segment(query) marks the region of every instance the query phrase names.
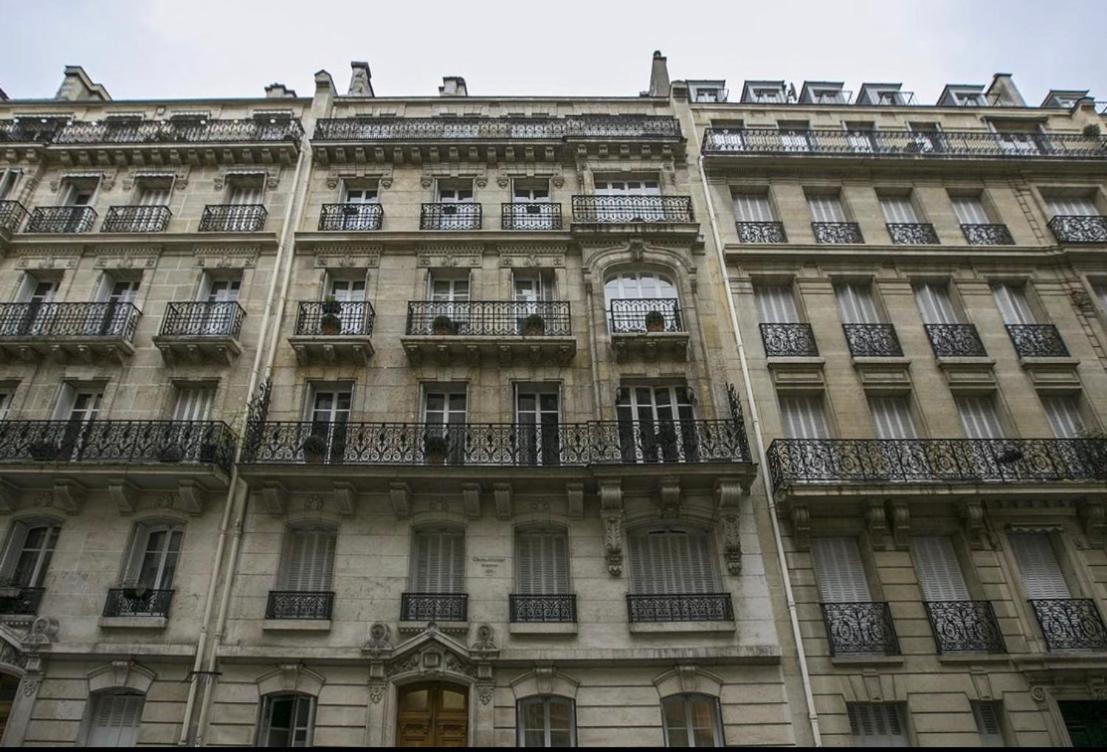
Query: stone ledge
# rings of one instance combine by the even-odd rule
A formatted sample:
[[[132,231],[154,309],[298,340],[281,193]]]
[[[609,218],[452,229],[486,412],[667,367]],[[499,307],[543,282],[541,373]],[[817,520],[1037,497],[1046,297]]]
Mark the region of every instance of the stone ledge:
[[[578,632],[578,625],[574,622],[514,622],[509,624],[509,633],[513,635],[526,636],[575,636]]]
[[[902,665],[904,661],[904,656],[900,655],[889,656],[885,655],[850,655],[846,656],[835,656],[831,657],[831,663],[835,666],[846,666],[869,665],[878,666],[885,665],[889,666]]]
[[[676,622],[629,622],[629,631],[633,634],[660,634],[683,633],[732,633],[736,631],[735,621],[729,620],[727,621],[698,621]]]
[[[468,632],[469,625],[469,621],[439,621],[434,623],[439,631],[450,634],[464,634]],[[397,631],[401,633],[417,633],[426,630],[428,623],[427,621],[400,621],[397,626]]]
[[[311,632],[325,632],[331,630],[331,619],[265,619],[262,624],[263,631]]]
[[[98,627],[109,629],[116,628],[139,629],[164,629],[168,623],[168,617],[152,616],[128,616],[126,617],[100,617],[98,621]]]
[[[944,653],[937,656],[940,663],[944,664],[957,665],[984,663],[1006,663],[1011,661],[1011,656],[1006,653]]]

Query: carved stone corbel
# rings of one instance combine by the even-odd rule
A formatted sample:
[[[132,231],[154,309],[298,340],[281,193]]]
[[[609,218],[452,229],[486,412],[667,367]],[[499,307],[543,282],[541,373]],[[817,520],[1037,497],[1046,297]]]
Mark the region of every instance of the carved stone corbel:
[[[622,531],[622,518],[621,513],[608,513],[603,515],[604,541],[604,552],[608,571],[611,576],[621,576],[623,564]]]
[[[204,509],[204,502],[207,494],[206,490],[195,481],[191,480],[182,480],[178,482],[177,491],[177,504],[179,508],[189,514],[197,515],[202,513]]]
[[[971,547],[977,549],[983,548],[985,544],[984,506],[980,499],[965,499],[960,502],[960,515],[964,531]]]
[[[346,482],[335,482],[333,485],[333,493],[336,505],[340,513],[345,516],[355,515],[357,503],[357,491],[353,484]]]
[[[79,513],[84,503],[86,488],[74,480],[62,480],[54,482],[53,489],[53,504],[68,514],[75,514]]]
[[[910,515],[907,501],[903,500],[896,500],[891,503],[893,539],[896,547],[906,548],[908,544],[910,535]]]
[[[811,531],[809,510],[806,503],[792,501],[789,506],[789,516],[791,524],[793,537],[797,548],[802,549],[807,549],[810,544],[810,533]]]
[[[369,634],[369,638],[362,648],[362,652],[375,660],[382,660],[390,657],[393,649],[391,642],[391,630],[389,626],[379,622],[374,624],[370,627]]]
[[[568,513],[569,519],[579,520],[584,518],[584,484],[578,482],[566,483],[566,490]]]
[[[411,514],[411,492],[408,484],[401,482],[392,482],[389,487],[390,499],[393,510],[398,519],[407,519]]]
[[[18,490],[16,487],[4,480],[0,479],[0,513],[11,513],[17,508]]]
[[[884,545],[888,534],[888,523],[883,500],[869,500],[865,509],[866,528],[872,540],[873,546]]]
[[[465,513],[471,519],[478,519],[481,515],[480,490],[480,484],[476,483],[462,483],[461,488]]]
[[[660,481],[658,494],[659,500],[659,514],[661,518],[677,519],[680,517],[682,500],[679,480],[674,477],[667,477]]]
[[[512,487],[510,483],[497,483],[493,485],[493,493],[497,518],[501,520],[507,520],[511,518],[512,514]]]
[[[1107,534],[1107,508],[1102,500],[1083,500],[1078,503],[1078,514],[1082,524],[1084,533],[1091,543],[1098,545],[1104,542],[1105,534]]]
[[[286,506],[287,492],[283,485],[274,482],[264,483],[260,491],[260,494],[263,504],[268,512],[272,515],[283,515],[286,510]]]
[[[740,532],[740,522],[738,513],[726,513],[721,516],[721,531],[723,542],[723,552],[727,570],[732,575],[740,575],[742,568],[742,550]]]
[[[138,488],[132,483],[124,479],[109,480],[108,485],[109,494],[115,503],[118,509],[121,514],[128,514],[132,513],[137,509],[138,501]]]

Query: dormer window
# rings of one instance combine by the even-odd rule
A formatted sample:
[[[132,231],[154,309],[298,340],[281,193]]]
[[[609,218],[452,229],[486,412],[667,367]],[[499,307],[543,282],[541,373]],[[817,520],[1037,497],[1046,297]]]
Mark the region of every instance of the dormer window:
[[[726,102],[728,93],[724,87],[726,81],[704,81],[702,82],[689,82],[689,97],[692,102],[711,103]]]
[[[784,100],[783,95],[780,89],[774,87],[772,88],[755,88],[752,90],[753,100],[758,103],[782,103]]]

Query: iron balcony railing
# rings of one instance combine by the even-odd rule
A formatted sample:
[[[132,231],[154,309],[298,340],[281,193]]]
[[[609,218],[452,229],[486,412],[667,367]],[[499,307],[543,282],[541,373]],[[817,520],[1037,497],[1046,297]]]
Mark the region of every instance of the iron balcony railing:
[[[690,196],[616,195],[574,195],[572,199],[573,221],[578,223],[609,224],[637,223],[658,224],[691,223],[695,220]]]
[[[165,206],[114,206],[109,208],[101,228],[101,232],[114,233],[154,233],[163,232],[167,229],[171,216],[169,208]]]
[[[87,232],[91,230],[97,217],[95,210],[89,206],[77,205],[79,206],[62,206],[40,207],[34,208],[23,231],[29,233],[54,233],[71,234]]]
[[[410,593],[404,592],[401,597],[401,613],[400,620],[410,622],[463,622],[467,620],[467,594],[461,593]]]
[[[369,301],[304,301],[300,302],[294,331],[296,336],[370,336],[373,331],[375,312]]]
[[[1051,324],[1007,324],[1006,328],[1011,339],[1016,353],[1020,358],[1037,357],[1069,357],[1069,351],[1056,327]]]
[[[262,205],[206,205],[203,211],[198,229],[202,232],[260,232],[264,227],[267,217],[267,209]]]
[[[0,615],[25,616],[33,616],[37,614],[42,598],[46,589],[42,587],[31,587],[15,586],[11,588],[13,594],[0,595]]]
[[[924,327],[936,357],[986,357],[987,353],[975,326],[971,324],[926,324]]]
[[[327,620],[331,619],[335,592],[330,591],[270,591],[268,596],[266,614],[266,619],[300,619]]]
[[[627,334],[657,332],[685,332],[679,301],[674,298],[647,298],[635,299],[611,299],[608,313],[610,330],[614,334]]]
[[[114,301],[109,302],[52,303],[38,302],[0,304],[0,340],[15,338],[83,338],[96,339],[100,338],[132,340],[140,312],[131,302]]]
[[[538,202],[504,202],[501,206],[501,229],[506,230],[527,231],[558,230],[562,229],[562,208],[560,203]]]
[[[893,324],[848,323],[842,325],[849,349],[852,357],[900,357],[904,354]]]
[[[740,242],[751,244],[778,244],[787,242],[787,236],[782,222],[771,221],[763,222],[737,221],[736,226]]]
[[[1006,225],[1002,224],[961,224],[961,229],[966,240],[971,245],[1013,245],[1014,241]]]
[[[824,244],[858,244],[865,243],[859,224],[852,222],[812,222],[811,226],[817,243]]]
[[[949,131],[933,132],[902,129],[848,130],[837,128],[791,129],[765,128],[708,128],[701,148],[705,155],[811,155],[837,157],[871,157],[960,159],[1107,159],[1107,138],[1076,133],[1025,134],[984,131]]]
[[[392,465],[538,467],[644,464],[739,463],[751,461],[742,423],[736,420],[699,420],[652,423],[625,420],[581,423],[438,423],[272,422],[251,426],[243,453],[243,462],[261,464]]]
[[[577,622],[576,594],[509,594],[510,622],[515,623],[573,623]]]
[[[160,337],[212,338],[239,338],[245,311],[236,301],[198,301],[196,302],[174,302],[167,305],[161,328]]]
[[[169,615],[171,602],[174,591],[170,589],[150,589],[139,586],[109,589],[103,613],[103,617],[161,617],[166,619]]]
[[[906,244],[911,245],[926,244],[935,245],[941,243],[932,224],[928,223],[887,223],[886,227],[893,244]]]
[[[11,233],[18,232],[22,224],[28,215],[27,211],[20,202],[12,200],[0,200],[0,231],[6,231]]]
[[[420,225],[420,230],[479,230],[482,226],[482,205],[478,203],[462,203],[423,203],[421,208]]]
[[[968,652],[991,653],[1006,653],[1006,646],[991,603],[987,601],[929,601],[924,603],[933,633],[938,652],[942,654]]]
[[[0,143],[40,143],[45,144],[51,142],[57,130],[64,124],[63,120],[55,118],[25,118],[21,119],[0,119]]]
[[[1058,242],[1076,244],[1107,244],[1107,217],[1102,216],[1057,215],[1051,218],[1048,224]]]
[[[312,141],[319,142],[376,141],[542,140],[559,140],[597,138],[636,139],[681,139],[680,123],[673,117],[664,116],[624,115],[581,115],[561,118],[547,117],[510,117],[500,118],[466,117],[411,118],[379,117],[361,117],[318,120]]]
[[[53,143],[59,145],[193,143],[245,143],[286,141],[298,144],[303,136],[303,128],[298,120],[285,118],[221,119],[198,117],[159,121],[136,119],[132,120],[74,121],[63,126],[53,138]]]
[[[830,656],[861,655],[900,655],[900,647],[888,604],[884,602],[855,602],[851,603],[821,603]]]
[[[408,304],[406,335],[468,336],[528,336],[532,337],[553,336],[571,336],[570,304],[566,301],[413,301]]]
[[[776,439],[770,445],[768,453],[769,472],[775,489],[811,483],[887,484],[1054,482],[1091,482],[1107,480],[1107,439]]]
[[[1029,601],[1035,614],[1050,651],[1064,651],[1068,650],[1085,651],[1107,651],[1107,627],[1093,599],[1034,599]]]
[[[91,464],[213,464],[229,472],[237,439],[226,424],[216,421],[127,420],[50,420],[46,421],[6,420],[0,423],[0,463],[53,462]]]
[[[704,594],[627,594],[628,619],[631,623],[652,622],[727,621],[733,621],[734,615],[730,593],[708,593]]]
[[[766,357],[787,357],[818,356],[819,352],[811,324],[805,323],[760,323],[760,331]]]
[[[319,231],[375,231],[382,229],[383,213],[383,207],[378,203],[338,203],[336,204],[323,204],[318,227]]]

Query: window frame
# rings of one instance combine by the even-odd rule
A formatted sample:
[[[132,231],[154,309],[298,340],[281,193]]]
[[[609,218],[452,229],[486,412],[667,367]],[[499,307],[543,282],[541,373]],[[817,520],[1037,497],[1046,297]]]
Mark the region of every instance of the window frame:
[[[255,746],[262,747],[278,746],[295,747],[313,747],[314,728],[317,708],[317,697],[299,692],[281,692],[264,695],[259,710],[258,731],[255,741]],[[269,738],[272,733],[272,704],[276,701],[290,699],[294,700],[291,716],[291,724],[287,731],[289,736],[287,745],[269,745]],[[306,701],[308,705],[308,720],[305,729],[305,739],[302,745],[295,745],[297,705],[301,701]]]
[[[666,711],[666,705],[673,702],[681,702],[683,706],[687,747],[697,747],[694,734],[692,704],[698,700],[704,701],[709,705],[712,715],[712,742],[711,747],[718,747],[725,746],[725,740],[721,717],[721,705],[718,697],[702,693],[688,692],[670,695],[661,699],[660,706],[665,747],[672,747],[671,732]]]
[[[526,743],[527,729],[523,720],[525,716],[524,711],[524,706],[541,704],[543,708],[543,745],[533,745],[548,748],[555,746],[551,743],[550,705],[553,701],[568,704],[570,722],[569,731],[570,739],[568,747],[577,747],[577,730],[576,707],[575,699],[561,695],[552,694],[530,695],[516,701],[516,710],[517,746],[521,748],[532,747]]]

